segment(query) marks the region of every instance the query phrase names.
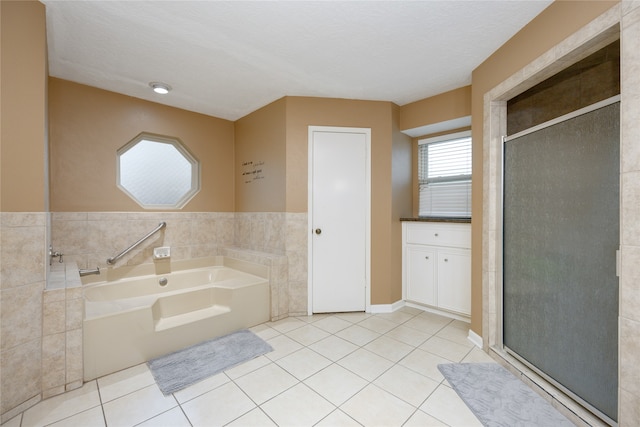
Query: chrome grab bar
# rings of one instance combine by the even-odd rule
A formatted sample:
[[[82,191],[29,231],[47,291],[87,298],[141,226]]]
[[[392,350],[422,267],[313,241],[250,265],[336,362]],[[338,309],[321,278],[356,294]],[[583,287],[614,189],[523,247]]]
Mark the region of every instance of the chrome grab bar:
[[[107,264],[112,265],[114,264],[121,258],[136,247],[160,230],[166,227],[166,222],[161,222],[157,227],[146,235],[130,246],[115,256],[107,259]]]
[[[97,267],[94,269],[79,269],[79,276],[82,277],[87,276],[85,275],[90,275],[94,274],[99,275],[100,273],[100,269],[101,268]]]

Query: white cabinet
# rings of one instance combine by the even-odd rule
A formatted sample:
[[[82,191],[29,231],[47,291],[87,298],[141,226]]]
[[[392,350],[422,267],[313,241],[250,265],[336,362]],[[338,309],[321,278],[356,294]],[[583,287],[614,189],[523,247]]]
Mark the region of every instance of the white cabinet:
[[[406,221],[403,225],[403,291],[404,299],[408,302],[426,306],[434,309],[466,316],[470,316],[471,296],[471,272],[470,249],[471,233],[470,224],[463,223],[416,222]]]

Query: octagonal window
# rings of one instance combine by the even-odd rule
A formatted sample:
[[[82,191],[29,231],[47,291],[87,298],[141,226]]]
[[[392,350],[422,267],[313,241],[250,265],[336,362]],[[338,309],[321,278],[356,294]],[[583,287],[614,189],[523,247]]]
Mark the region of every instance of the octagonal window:
[[[200,190],[200,180],[199,163],[179,139],[145,133],[142,133],[117,151],[117,183],[118,187],[141,206],[150,209],[180,209]]]

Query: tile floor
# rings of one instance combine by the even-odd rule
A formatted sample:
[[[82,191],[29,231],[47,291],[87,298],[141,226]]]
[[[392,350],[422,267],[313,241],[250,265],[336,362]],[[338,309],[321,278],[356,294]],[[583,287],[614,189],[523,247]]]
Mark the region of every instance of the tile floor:
[[[272,345],[274,351],[168,396],[162,395],[146,365],[142,364],[86,383],[82,388],[45,400],[3,425],[12,427],[53,426],[160,426],[165,427],[200,426],[481,426],[479,422],[443,378],[437,368],[438,363],[493,361],[467,340],[469,324],[406,307],[389,314],[348,313],[289,318],[256,326],[252,330]]]

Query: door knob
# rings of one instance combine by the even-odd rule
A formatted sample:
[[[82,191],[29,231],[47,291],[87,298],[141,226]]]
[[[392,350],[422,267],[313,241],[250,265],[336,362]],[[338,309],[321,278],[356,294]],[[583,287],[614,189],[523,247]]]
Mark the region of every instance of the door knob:
[[[320,228],[316,228],[318,229],[315,229],[315,234],[320,235],[322,231]]]

